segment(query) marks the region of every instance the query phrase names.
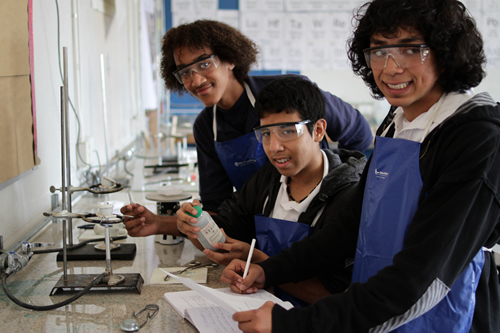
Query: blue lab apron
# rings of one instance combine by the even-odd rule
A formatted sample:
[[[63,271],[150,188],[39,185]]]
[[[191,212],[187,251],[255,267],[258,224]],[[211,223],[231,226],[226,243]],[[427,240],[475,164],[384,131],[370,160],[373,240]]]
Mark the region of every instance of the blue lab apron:
[[[214,142],[216,152],[234,187],[239,191],[245,182],[251,175],[257,171],[266,163],[268,159],[261,143],[259,143],[254,133],[252,132],[235,139],[223,142],[217,142],[216,107],[214,104],[213,111],[213,120]],[[245,90],[252,105],[252,107],[255,103],[255,99],[247,84],[244,83]]]
[[[364,196],[352,281],[364,283],[369,277],[373,276],[381,269],[392,264],[392,257],[403,248],[404,237],[417,209],[419,196],[422,188],[419,166],[420,142],[382,137],[377,137],[368,173]],[[484,261],[484,254],[481,250],[454,284],[446,297],[428,312],[398,328],[393,332],[468,332],[471,325],[475,304],[475,293]]]
[[[307,224],[268,217],[261,215],[255,215],[255,222],[256,238],[259,245],[259,249],[269,256],[273,256],[290,247],[293,243],[298,241],[311,234],[313,227],[323,210],[320,210],[316,218],[311,226]],[[307,307],[309,304],[294,297],[282,290],[278,287],[274,287],[274,293],[276,296],[284,301],[288,301],[296,307]]]

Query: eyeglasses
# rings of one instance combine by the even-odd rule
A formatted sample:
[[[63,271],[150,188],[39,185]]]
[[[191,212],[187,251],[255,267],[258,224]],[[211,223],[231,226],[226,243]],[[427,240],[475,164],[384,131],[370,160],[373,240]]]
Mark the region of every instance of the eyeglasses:
[[[424,44],[397,44],[395,45],[380,46],[368,48],[363,50],[368,67],[372,69],[383,69],[387,66],[388,57],[391,56],[392,58],[401,69],[422,65],[426,61],[430,54],[430,48]]]
[[[298,122],[286,122],[267,125],[259,126],[253,129],[255,134],[258,141],[264,144],[269,144],[271,139],[271,133],[273,133],[283,142],[290,141],[295,139],[301,136],[304,132],[306,125],[312,121],[309,120],[306,120]]]
[[[187,84],[193,82],[193,77],[192,72],[195,72],[201,76],[205,77],[218,67],[219,63],[219,58],[214,54],[207,57],[189,64],[180,69],[173,72],[173,74],[181,84]]]

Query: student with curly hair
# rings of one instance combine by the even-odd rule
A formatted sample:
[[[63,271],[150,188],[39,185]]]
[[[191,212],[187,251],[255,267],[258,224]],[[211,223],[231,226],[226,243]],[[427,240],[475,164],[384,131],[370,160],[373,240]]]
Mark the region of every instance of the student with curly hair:
[[[355,255],[352,282],[344,293],[325,297],[305,309],[286,310],[269,302],[257,311],[236,313],[233,317],[242,331],[261,332],[480,332],[500,332],[500,287],[498,273],[491,248],[500,240],[500,107],[487,93],[475,94],[472,90],[485,76],[483,42],[474,20],[461,2],[456,0],[374,0],[362,6],[355,17],[357,22],[348,52],[354,72],[362,77],[376,98],[387,98],[392,108],[377,132],[374,151],[363,173],[356,198],[346,210],[340,210],[330,218],[343,222],[327,224],[321,232],[293,245],[278,255],[251,267],[245,280],[240,277],[246,263],[235,260],[226,269],[221,280],[230,284],[234,291],[253,292],[259,288],[311,278],[327,269],[333,270],[343,268],[347,259]]]
[[[193,131],[197,149],[200,178],[200,194],[204,209],[215,212],[223,201],[231,196],[234,187],[239,190],[249,176],[260,168],[267,159],[262,148],[255,139],[252,129],[259,124],[259,119],[254,110],[254,98],[265,85],[281,76],[249,76],[251,66],[256,63],[258,51],[255,44],[235,28],[221,22],[206,20],[201,20],[169,29],[163,38],[161,72],[167,88],[180,94],[188,92],[201,101],[205,106],[195,121]],[[338,147],[362,151],[368,147],[372,141],[372,134],[367,122],[360,113],[351,106],[332,94],[322,91],[326,104],[327,133],[331,140],[340,142]],[[328,147],[325,138],[322,147]]]
[[[167,88],[180,94],[188,92],[197,98],[206,106],[196,118],[193,129],[197,152],[199,173],[199,191],[204,210],[216,213],[221,203],[232,196],[234,186],[239,191],[247,179],[254,173],[268,160],[262,147],[257,141],[252,129],[259,125],[259,118],[254,109],[255,97],[265,85],[279,78],[297,75],[249,76],[251,66],[256,63],[258,50],[255,44],[235,28],[217,21],[201,20],[169,29],[163,39],[161,68],[161,72]],[[339,143],[339,148],[363,151],[370,145],[373,139],[372,133],[367,122],[359,112],[339,98],[325,91],[321,91],[326,105],[327,134],[330,139]],[[126,227],[130,236],[145,236],[156,234],[181,235],[178,231],[175,217],[158,217],[141,205],[134,204],[122,207],[121,212],[136,217],[125,222]],[[321,143],[321,148],[328,148],[326,136]]]

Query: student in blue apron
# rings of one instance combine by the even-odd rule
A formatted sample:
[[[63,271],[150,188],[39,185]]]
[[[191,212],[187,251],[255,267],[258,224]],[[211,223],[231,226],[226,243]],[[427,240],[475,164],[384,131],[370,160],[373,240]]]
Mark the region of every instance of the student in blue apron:
[[[247,181],[238,194],[227,200],[221,205],[219,214],[212,217],[226,235],[226,243],[217,243],[213,246],[222,251],[215,252],[204,248],[197,240],[198,227],[187,224],[196,222],[196,218],[188,216],[186,212],[194,213],[192,203],[184,203],[177,212],[179,230],[187,235],[209,258],[218,263],[227,264],[234,258],[247,259],[252,238],[256,238],[257,245],[252,258],[252,262],[258,262],[278,253],[292,244],[311,234],[320,233],[323,227],[330,222],[329,216],[344,207],[350,195],[355,194],[355,186],[364,168],[366,158],[361,152],[342,150],[321,150],[320,143],[326,133],[325,106],[319,89],[309,81],[298,77],[288,77],[278,79],[268,84],[259,94],[254,108],[260,119],[260,125],[254,129],[254,134],[263,147],[269,161]],[[275,295],[299,306],[303,306],[329,294],[344,291],[350,280],[353,266],[347,264],[345,268],[336,272],[326,272],[320,276],[297,284],[290,284],[275,289]],[[287,291],[299,298],[290,297]]]
[[[176,93],[182,94],[188,92],[202,102],[205,106],[194,122],[193,131],[197,152],[199,176],[199,193],[204,210],[217,214],[219,205],[231,196],[234,190],[240,190],[249,176],[255,172],[268,160],[252,129],[259,125],[259,118],[254,109],[255,97],[266,84],[282,77],[297,76],[293,74],[260,76],[249,76],[250,68],[256,64],[258,51],[255,43],[229,25],[217,21],[201,20],[171,28],[163,38],[161,72],[167,88]],[[363,151],[370,145],[373,139],[370,127],[360,112],[334,95],[321,90],[322,97],[325,101],[325,119],[327,123],[327,134],[331,140],[337,141],[340,148]],[[176,218],[167,216],[156,216],[141,205],[127,205],[120,210],[123,214],[137,216],[127,221],[126,227],[130,236],[145,236],[164,233],[171,235],[176,233]],[[321,143],[321,148],[329,148],[325,137]],[[162,221],[164,225],[149,222],[153,221]]]
[[[454,0],[375,0],[362,6],[355,17],[357,25],[349,42],[349,55],[354,71],[367,83],[375,97],[385,98],[393,107],[377,133],[374,150],[359,184],[359,191],[350,205],[356,214],[340,211],[330,217],[343,223],[329,222],[322,231],[293,245],[278,255],[251,267],[245,280],[240,276],[246,262],[235,260],[227,266],[221,279],[238,292],[249,292],[283,283],[300,281],[322,273],[326,264],[340,268],[345,259],[355,255],[352,283],[344,293],[325,297],[305,309],[286,310],[269,302],[257,311],[236,313],[233,317],[244,332],[468,332],[500,332],[500,283],[491,248],[498,242],[500,234],[500,106],[486,93],[475,94],[472,90],[485,77],[483,41],[474,20],[461,2]]]

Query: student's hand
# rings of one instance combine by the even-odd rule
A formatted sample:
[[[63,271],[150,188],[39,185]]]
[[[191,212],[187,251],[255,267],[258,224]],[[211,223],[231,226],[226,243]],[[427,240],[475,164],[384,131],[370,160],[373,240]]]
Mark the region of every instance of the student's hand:
[[[245,269],[246,262],[238,259],[235,259],[225,268],[222,274],[221,278],[221,282],[225,283],[230,284],[230,289],[235,292],[242,294],[255,293],[260,288],[261,290],[264,286],[265,280],[265,273],[261,266],[255,264],[251,264],[247,275],[245,279],[241,278]]]
[[[214,248],[220,251],[213,251],[209,249],[203,250],[204,254],[210,259],[218,264],[227,265],[234,259],[238,259],[246,261],[250,250],[250,244],[245,242],[234,239],[227,236],[221,227],[221,230],[224,234],[226,238],[226,243],[217,243],[213,244]],[[259,262],[265,260],[268,256],[261,251],[255,248],[252,258],[251,262]]]
[[[207,257],[218,264],[227,265],[234,259],[246,260],[248,256],[250,245],[247,243],[231,238],[225,234],[225,232],[221,229],[224,234],[226,238],[226,243],[217,243],[213,244],[213,247],[219,250],[224,250],[220,252],[216,252],[206,248],[203,252]]]
[[[239,323],[238,327],[241,331],[246,332],[267,333],[272,331],[272,310],[275,303],[269,301],[259,308],[259,309],[235,313],[232,318]]]
[[[121,207],[120,212],[125,215],[130,215],[135,217],[133,218],[126,218],[124,222],[125,227],[127,230],[129,235],[133,237],[142,237],[157,234],[158,232],[158,216],[154,214],[145,207],[135,203],[134,203]]]
[[[196,223],[197,219],[192,216],[187,215],[186,212],[188,212],[196,217],[198,211],[192,207],[195,206],[201,206],[200,200],[195,200],[191,203],[186,203],[182,204],[180,209],[176,211],[177,219],[177,226],[178,230],[187,236],[191,239],[197,239],[198,237],[197,233],[201,230],[199,227],[188,224],[188,223]]]

